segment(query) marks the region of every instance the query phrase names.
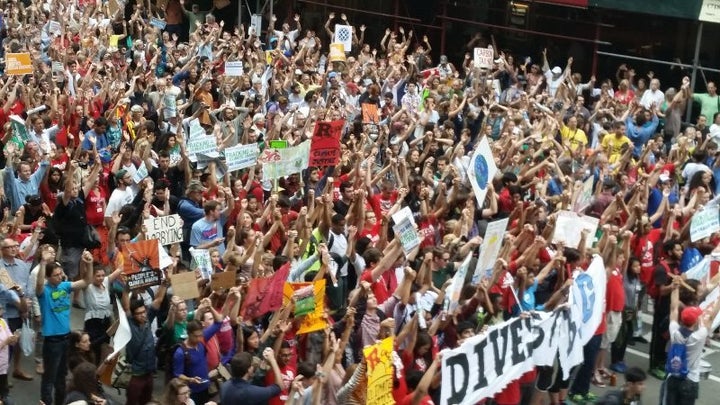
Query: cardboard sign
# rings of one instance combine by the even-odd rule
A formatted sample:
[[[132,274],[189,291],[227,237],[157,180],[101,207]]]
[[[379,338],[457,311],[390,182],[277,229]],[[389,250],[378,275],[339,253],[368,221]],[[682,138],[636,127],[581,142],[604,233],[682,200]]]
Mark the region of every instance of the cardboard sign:
[[[191,271],[170,275],[170,278],[174,296],[178,296],[184,300],[194,299],[200,296],[199,290],[195,273]]]
[[[488,183],[492,181],[497,171],[497,167],[488,142],[487,138],[483,137],[471,158],[467,173],[479,207],[484,206]]]
[[[581,234],[583,230],[588,230],[588,235],[586,242],[586,248],[592,247],[599,222],[599,219],[585,215],[581,216],[571,211],[560,211],[557,218],[552,243],[563,241],[567,247],[577,248],[581,238]]]
[[[30,53],[7,53],[6,56],[6,66],[5,73],[8,75],[24,75],[33,73],[33,68],[31,60]]]
[[[330,122],[317,121],[313,132],[313,136],[311,140],[309,166],[325,167],[337,165],[340,160],[340,137],[345,124],[344,120],[338,120]]]
[[[236,285],[236,271],[226,271],[212,274],[211,281],[211,289],[214,291],[218,290],[231,288]]]
[[[161,30],[164,30],[167,24],[164,20],[157,18],[152,18],[150,22],[150,25],[157,28]]]
[[[493,65],[494,49],[490,46],[486,48],[474,48],[474,58],[473,60],[475,68],[488,69]]]
[[[379,123],[379,110],[377,104],[365,103],[361,104],[362,116],[362,123],[370,123],[375,124]]]
[[[225,69],[224,67],[225,76],[230,76],[235,77],[244,75],[243,61],[230,61],[225,63]]]
[[[224,149],[227,168],[230,172],[250,167],[256,164],[259,152],[258,144],[238,145]]]
[[[183,232],[182,228],[183,222],[178,214],[171,215],[156,217],[152,217],[144,221],[144,225],[146,230],[146,239],[158,239],[159,244],[164,246],[178,243],[183,241]]]

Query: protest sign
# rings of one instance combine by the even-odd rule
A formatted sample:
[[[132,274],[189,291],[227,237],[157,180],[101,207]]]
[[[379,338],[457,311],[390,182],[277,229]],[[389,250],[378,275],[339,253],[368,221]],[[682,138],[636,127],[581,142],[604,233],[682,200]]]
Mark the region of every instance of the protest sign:
[[[337,24],[335,25],[334,40],[335,43],[342,43],[345,52],[351,52],[352,48],[352,43],[353,35],[352,33],[353,27],[349,25]]]
[[[236,270],[226,271],[212,274],[211,287],[212,291],[231,288],[235,286],[236,282]]]
[[[127,244],[122,247],[118,265],[123,268],[123,272],[126,277],[126,281],[128,286],[131,290],[159,284],[161,280],[160,274],[159,253],[159,245],[157,240],[145,240]]]
[[[48,23],[48,30],[50,34],[57,35],[61,35],[61,25],[58,21],[50,20]]]
[[[195,118],[189,122],[189,137],[190,139],[195,138],[199,138],[207,135],[205,130],[202,126],[198,118]]]
[[[342,43],[331,43],[329,46],[329,51],[328,60],[331,62],[346,62],[345,48]]]
[[[403,248],[404,253],[407,254],[420,244],[421,240],[416,228],[412,212],[409,207],[405,207],[393,215],[392,218],[394,222],[393,230],[395,234],[399,239]]]
[[[164,117],[168,118],[177,117],[177,99],[175,94],[168,92],[163,96],[163,101],[164,109],[163,113]]]
[[[173,296],[177,296],[185,300],[197,298],[200,296],[196,276],[194,271],[189,271],[170,275],[170,279],[172,287]]]
[[[242,76],[244,73],[243,61],[229,61],[225,63],[225,69],[224,67],[225,76],[234,77]]]
[[[716,205],[712,204],[707,206],[703,210],[694,213],[691,220],[690,235],[691,242],[695,242],[699,240],[707,237],[720,230],[720,218],[718,209]]]
[[[260,162],[260,156],[257,160],[261,163],[264,163],[263,170],[263,177],[269,179],[276,179],[287,176],[294,173],[298,173],[307,168],[309,164],[310,139],[296,146],[284,149],[276,149],[270,150],[266,149],[266,151],[279,157],[279,161],[273,157],[273,161],[265,162]]]
[[[268,143],[268,147],[274,149],[284,149],[289,147],[289,144],[287,140],[281,139],[278,139],[274,140],[269,140]]]
[[[262,37],[262,15],[260,14],[252,14],[251,16],[250,29],[251,27],[254,31],[254,35],[258,37]]]
[[[284,284],[283,295],[283,305],[288,305],[293,294],[297,290],[313,284],[315,299],[317,303],[325,303],[325,287],[326,281],[323,279],[312,283],[307,282],[299,283],[291,283],[287,282]],[[324,329],[327,324],[324,314],[325,311],[324,304],[316,306],[315,310],[311,313],[301,318],[301,322],[297,334],[304,334]]]
[[[146,230],[146,239],[156,239],[163,246],[181,242],[183,241],[183,233],[182,226],[183,222],[178,214],[169,215],[149,218],[144,221],[144,225]]]
[[[332,122],[320,121],[316,122],[311,140],[309,166],[325,167],[337,165],[340,160],[340,138],[345,121],[341,120],[331,121]]]
[[[452,314],[458,306],[461,292],[465,283],[466,276],[470,265],[470,261],[472,257],[472,252],[469,252],[453,277],[451,284],[447,287],[446,292],[449,299],[450,305],[447,309]]]
[[[10,115],[10,120],[12,131],[13,136],[12,141],[20,148],[22,148],[26,142],[30,140],[28,129],[24,120],[20,117],[16,115]]]
[[[192,137],[188,140],[187,149],[189,155],[194,157],[197,161],[197,154],[208,154],[217,151],[217,139],[213,136],[203,135],[192,138]]]
[[[279,310],[283,304],[284,288],[285,282],[289,274],[291,264],[287,263],[270,277],[264,278],[253,278],[248,285],[248,291],[244,301],[240,312],[244,319],[253,319],[261,316],[269,312]]]
[[[366,103],[362,103],[361,106],[362,118],[362,122],[366,124],[371,123],[376,125],[379,121],[379,112],[377,104]]]
[[[213,271],[212,267],[212,263],[210,257],[209,250],[203,249],[190,248],[191,258],[192,256],[191,267],[192,271],[198,269],[203,279],[207,280],[211,280],[211,275]]]
[[[595,255],[590,265],[585,272],[580,271],[575,275],[568,300],[573,314],[573,320],[579,325],[578,329],[580,341],[580,345],[585,345],[592,337],[602,321],[605,308],[606,287],[607,281],[607,274],[603,260],[600,255]]]
[[[143,162],[142,164],[140,164],[133,176],[133,182],[136,184],[140,184],[144,178],[145,180],[145,178],[149,175],[147,167]]]
[[[5,73],[8,75],[21,75],[32,74],[33,70],[31,58],[30,53],[7,53],[5,63]]]
[[[479,254],[478,259],[473,277],[473,283],[477,283],[484,278],[490,278],[492,270],[502,245],[504,235],[509,221],[508,217],[503,219],[491,222],[487,226],[483,241],[479,248]]]
[[[238,145],[224,149],[227,168],[230,172],[250,167],[256,164],[259,152],[258,146],[256,143],[244,145]]]
[[[494,52],[492,46],[486,48],[478,47],[474,48],[474,56],[473,60],[475,68],[488,69],[493,65]]]
[[[487,138],[483,137],[480,141],[478,146],[471,157],[468,169],[468,176],[476,198],[480,207],[484,205],[485,195],[486,197],[488,183],[492,181],[497,169]]]
[[[577,248],[581,238],[581,234],[583,230],[588,230],[588,235],[586,242],[586,248],[592,247],[599,222],[599,219],[585,215],[580,215],[571,211],[560,211],[558,215],[552,241],[553,243],[564,242],[567,247]]]
[[[581,213],[583,211],[589,206],[592,201],[593,195],[593,185],[594,177],[591,176],[584,182],[580,193],[577,197],[573,206],[573,211],[577,213]]]
[[[164,20],[157,18],[152,18],[150,22],[150,25],[161,30],[164,30],[166,26],[166,22]]]
[[[363,351],[366,360],[367,368],[367,399],[366,403],[377,405],[394,405],[395,401],[392,394],[393,390],[393,368],[392,355],[394,348],[394,337],[391,336],[373,345],[365,347]]]

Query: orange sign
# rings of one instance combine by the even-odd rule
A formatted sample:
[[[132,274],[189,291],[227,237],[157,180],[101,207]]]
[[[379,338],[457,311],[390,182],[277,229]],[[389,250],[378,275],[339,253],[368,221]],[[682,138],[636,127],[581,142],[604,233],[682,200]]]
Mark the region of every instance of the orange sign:
[[[317,304],[314,311],[306,316],[302,317],[300,327],[296,334],[303,334],[325,329],[327,322],[325,315],[325,287],[326,281],[323,279],[313,283],[309,282],[295,283],[286,282],[284,285],[283,296],[283,305],[288,305],[295,291],[313,284],[315,299]]]
[[[18,75],[33,74],[33,69],[32,62],[30,57],[30,53],[7,53],[6,56],[6,69],[5,73],[8,75]]]

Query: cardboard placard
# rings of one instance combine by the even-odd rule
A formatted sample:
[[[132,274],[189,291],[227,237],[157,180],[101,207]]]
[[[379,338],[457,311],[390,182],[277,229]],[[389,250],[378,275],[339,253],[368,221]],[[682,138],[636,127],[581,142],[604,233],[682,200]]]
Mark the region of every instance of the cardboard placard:
[[[323,121],[317,121],[313,132],[313,136],[311,140],[309,166],[325,167],[337,165],[340,159],[340,137],[345,124],[345,120],[338,120],[329,122]]]
[[[330,62],[346,62],[345,48],[342,43],[331,43],[330,46],[329,58],[328,58]]]
[[[236,285],[236,271],[226,271],[212,274],[211,279],[211,288],[213,291],[218,290],[231,288]]]
[[[146,239],[156,239],[163,246],[181,242],[183,241],[183,232],[182,228],[183,222],[178,214],[177,214],[158,217],[152,217],[144,221],[144,225],[146,229]]]
[[[170,278],[174,296],[178,296],[184,300],[198,298],[200,295],[197,283],[195,272],[191,271],[170,275]]]

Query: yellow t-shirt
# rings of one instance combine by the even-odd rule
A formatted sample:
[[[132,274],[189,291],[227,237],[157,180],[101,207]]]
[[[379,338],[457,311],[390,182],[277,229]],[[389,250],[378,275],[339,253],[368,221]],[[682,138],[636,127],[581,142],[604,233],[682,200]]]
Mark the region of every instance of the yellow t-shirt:
[[[610,164],[614,163],[619,160],[622,155],[622,147],[627,144],[631,146],[631,141],[628,137],[624,135],[619,139],[614,133],[609,133],[603,137],[601,144],[603,150],[608,156],[608,160]]]
[[[574,131],[565,125],[562,125],[560,132],[563,140],[563,142],[569,142],[571,151],[575,152],[579,146],[586,146],[588,143],[587,137],[585,133],[582,129],[576,128]]]

